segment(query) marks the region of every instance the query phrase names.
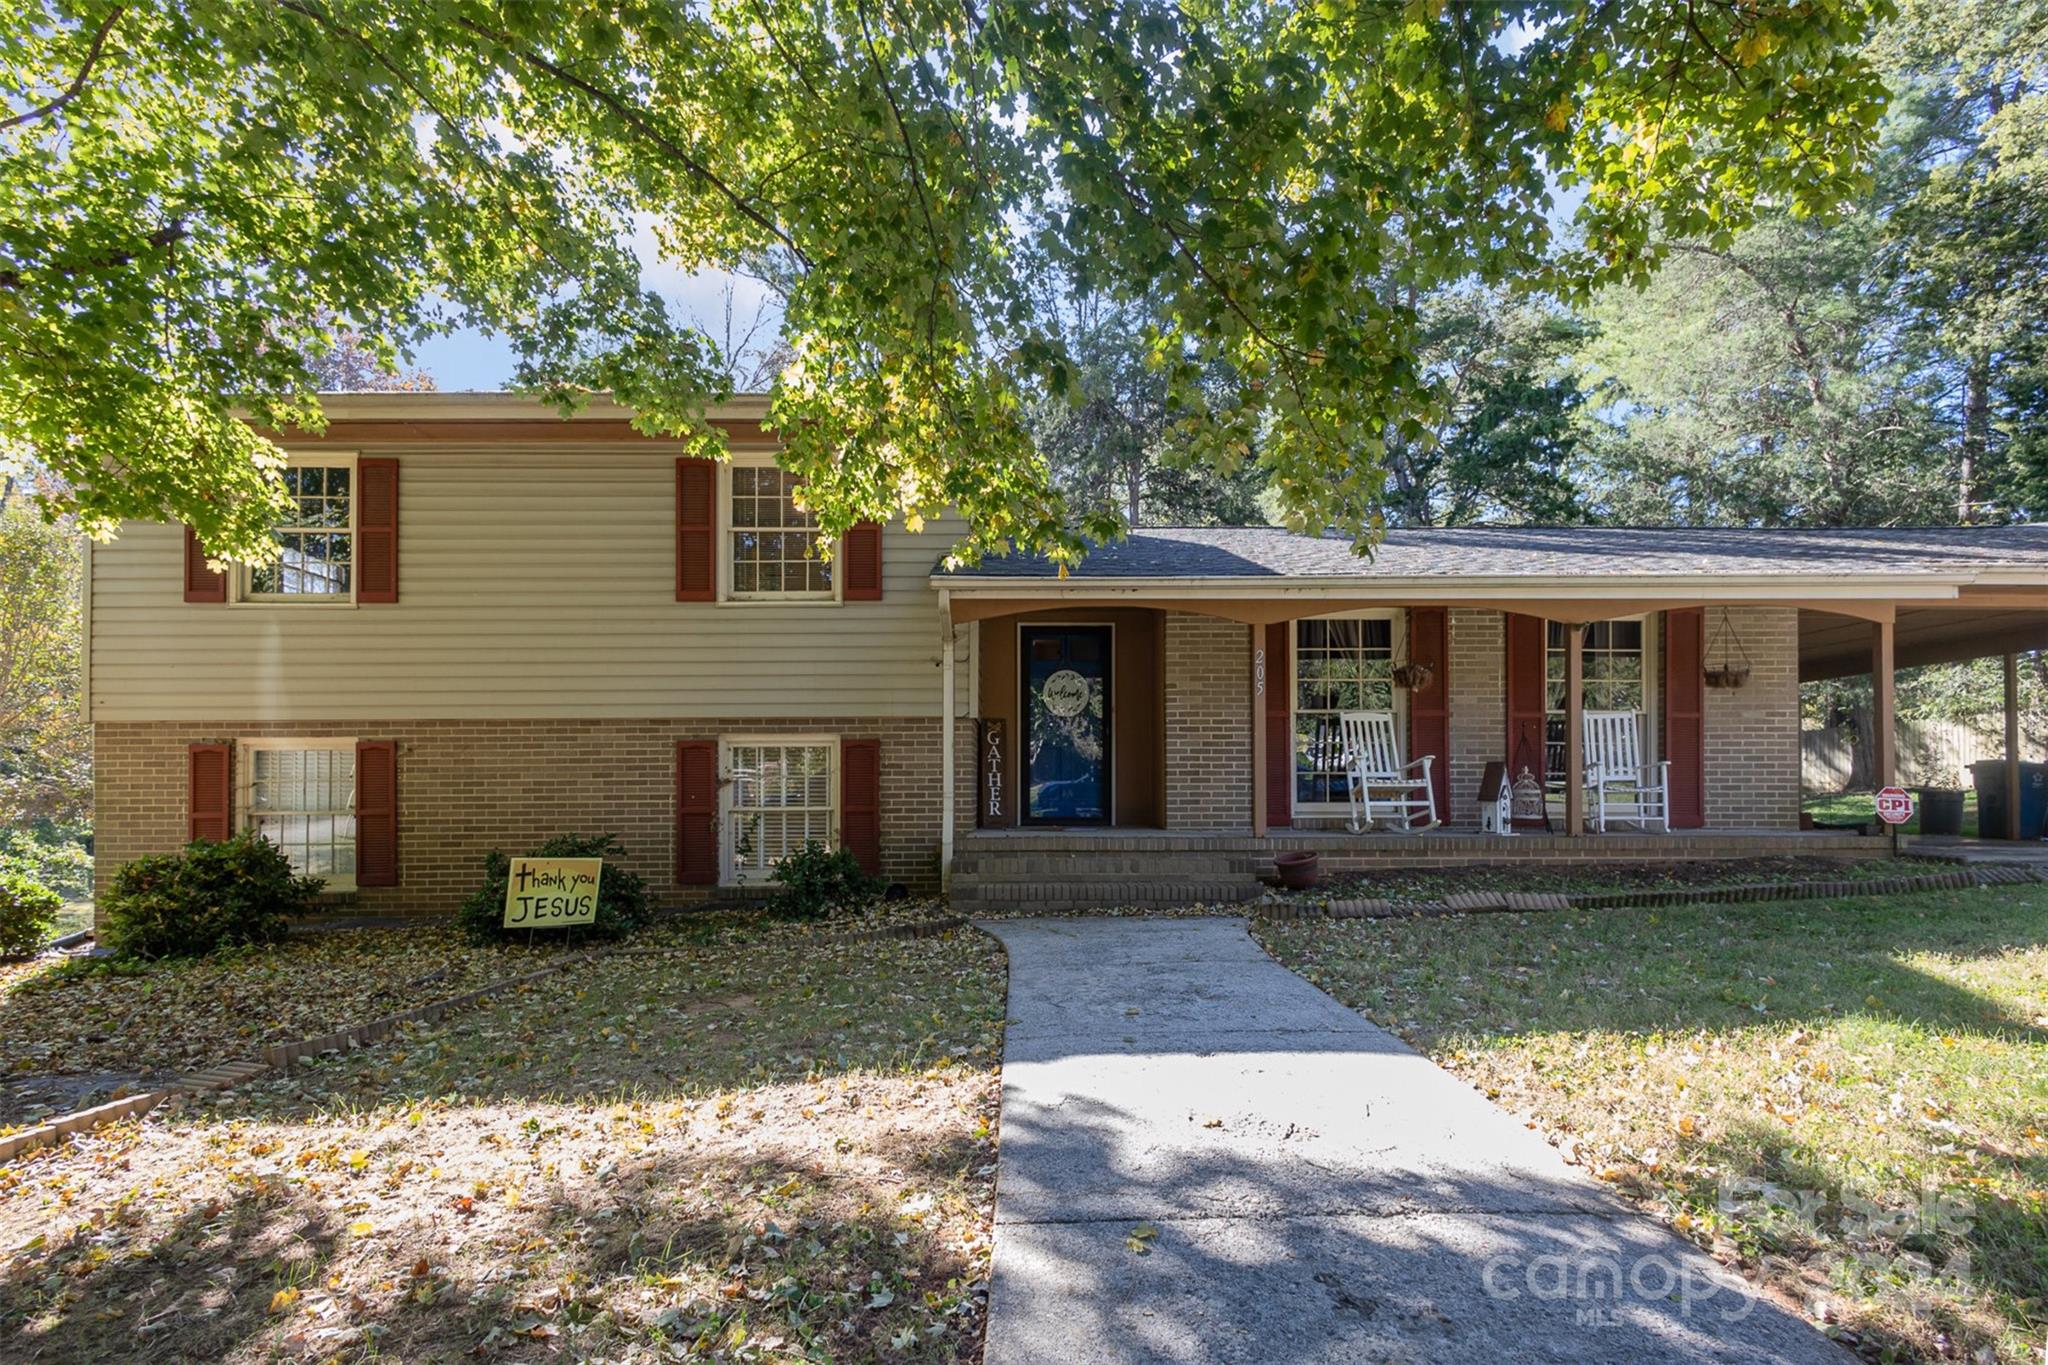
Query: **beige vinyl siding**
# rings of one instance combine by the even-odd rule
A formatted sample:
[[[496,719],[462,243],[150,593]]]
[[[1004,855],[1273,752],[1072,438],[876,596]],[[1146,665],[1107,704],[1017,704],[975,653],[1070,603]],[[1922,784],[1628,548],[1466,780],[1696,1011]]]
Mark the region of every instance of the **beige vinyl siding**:
[[[659,446],[612,445],[478,448],[388,445],[361,451],[400,459],[400,602],[394,606],[183,603],[181,527],[135,522],[92,554],[91,699],[95,720],[287,720],[334,716],[390,718],[937,716],[940,706],[940,617],[927,575],[960,530],[958,522],[934,522],[918,535],[892,524],[885,532],[882,602],[680,603],[674,600],[674,454]]]

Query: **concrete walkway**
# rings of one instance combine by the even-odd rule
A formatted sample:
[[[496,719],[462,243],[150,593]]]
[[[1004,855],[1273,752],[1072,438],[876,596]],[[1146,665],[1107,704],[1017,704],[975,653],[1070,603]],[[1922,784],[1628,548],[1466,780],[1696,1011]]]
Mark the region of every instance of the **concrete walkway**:
[[[1794,1316],[1750,1295],[1725,1270],[1569,1167],[1543,1141],[1453,1077],[1268,958],[1236,919],[1024,919],[985,925],[1009,948],[1010,988],[987,1365],[1074,1365],[1081,1362],[1314,1362],[1491,1360],[1800,1362],[1847,1365],[1853,1358]]]

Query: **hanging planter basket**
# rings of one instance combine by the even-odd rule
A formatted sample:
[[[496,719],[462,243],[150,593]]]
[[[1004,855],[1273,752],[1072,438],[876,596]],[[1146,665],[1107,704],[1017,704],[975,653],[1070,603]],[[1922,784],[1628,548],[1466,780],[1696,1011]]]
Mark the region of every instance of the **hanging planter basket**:
[[[1752,673],[1752,662],[1730,619],[1728,607],[1721,608],[1721,619],[1716,641],[1710,643],[1704,654],[1710,658],[1715,654],[1715,643],[1719,646],[1720,661],[1718,665],[1709,664],[1703,668],[1703,679],[1708,688],[1724,690],[1740,688],[1746,685]]]
[[[1434,669],[1429,663],[1408,662],[1391,669],[1390,677],[1395,685],[1412,692],[1425,690],[1433,683]]]

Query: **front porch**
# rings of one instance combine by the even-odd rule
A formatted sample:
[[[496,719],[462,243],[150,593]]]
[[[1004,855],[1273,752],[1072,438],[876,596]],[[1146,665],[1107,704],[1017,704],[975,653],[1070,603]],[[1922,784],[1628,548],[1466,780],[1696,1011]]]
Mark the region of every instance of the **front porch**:
[[[1332,872],[1499,863],[1656,862],[1779,856],[1880,857],[1889,847],[1848,832],[1801,830],[1800,682],[1860,670],[1873,678],[1878,781],[1893,779],[1892,678],[1895,668],[2006,652],[2048,639],[2041,545],[1980,533],[1603,532],[1533,527],[1391,533],[1370,561],[1338,542],[1262,528],[1160,529],[1097,549],[1069,574],[1027,559],[932,575],[940,597],[944,711],[972,719],[942,758],[947,782],[972,784],[958,815],[949,789],[941,861],[961,891],[1035,901],[1034,878],[1112,878],[1089,896],[1230,900],[1254,893],[1275,852],[1313,848]],[[1355,793],[1391,785],[1411,808],[1369,812],[1383,832],[1354,835],[1345,827]],[[2018,743],[2008,691],[2008,777],[2017,773]],[[1511,816],[1513,836],[1478,832]],[[954,656],[963,643],[972,662],[959,679]]]

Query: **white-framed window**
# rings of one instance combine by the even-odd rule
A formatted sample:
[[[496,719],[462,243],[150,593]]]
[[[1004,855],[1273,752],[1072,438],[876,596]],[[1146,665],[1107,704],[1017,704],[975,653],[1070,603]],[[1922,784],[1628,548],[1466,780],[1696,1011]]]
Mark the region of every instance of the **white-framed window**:
[[[239,741],[237,759],[237,827],[260,834],[283,849],[297,873],[324,878],[328,890],[353,890],[356,876],[355,739],[266,738]]]
[[[353,454],[291,455],[282,475],[292,508],[271,530],[279,548],[279,558],[267,564],[242,566],[237,576],[239,600],[257,602],[349,603],[355,600],[356,463]]]
[[[721,471],[721,504],[723,508],[722,571],[720,578],[728,600],[833,601],[840,595],[833,564],[820,554],[823,534],[813,513],[798,507],[793,495],[802,480],[777,466],[770,457],[737,453]]]
[[[1645,750],[1646,762],[1656,755],[1654,675],[1657,655],[1653,616],[1638,616],[1587,623],[1582,650],[1582,709],[1589,711],[1635,711]],[[1551,620],[1546,626],[1546,773],[1549,786],[1562,793],[1567,762],[1567,625]]]
[[[1294,755],[1293,810],[1304,815],[1339,814],[1349,810],[1342,756],[1341,714],[1346,711],[1390,711],[1405,745],[1406,718],[1402,692],[1390,679],[1403,645],[1405,613],[1381,610],[1295,620],[1294,625],[1292,724]]]
[[[835,736],[790,736],[732,737],[721,740],[721,839],[722,883],[738,885],[770,880],[777,862],[813,839],[829,848],[837,845],[839,832],[839,742]]]

